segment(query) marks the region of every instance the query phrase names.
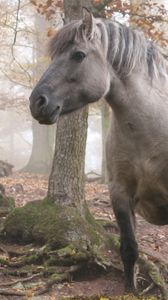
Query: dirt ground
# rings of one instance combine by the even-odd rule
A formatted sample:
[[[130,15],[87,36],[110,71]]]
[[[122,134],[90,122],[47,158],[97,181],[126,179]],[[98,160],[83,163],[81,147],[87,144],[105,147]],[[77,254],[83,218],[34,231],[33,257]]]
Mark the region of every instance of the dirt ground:
[[[112,296],[121,295],[124,290],[122,273],[114,269],[110,274],[93,274],[89,269],[86,274],[81,274],[71,282],[58,284],[53,287],[49,294],[28,299],[43,300],[54,300],[78,296],[79,299],[83,297],[98,295],[102,296],[103,295],[107,297]],[[0,178],[0,183],[5,187],[6,195],[14,197],[17,206],[21,206],[25,204],[29,201],[33,201],[44,198],[47,192],[48,177],[46,176],[21,173],[16,173],[9,177]],[[168,258],[168,226],[161,227],[152,225],[146,222],[137,215],[137,239],[139,248],[157,258],[162,258],[166,263]],[[97,219],[115,220],[110,204],[107,186],[96,183],[86,183],[86,198],[91,211]],[[24,299],[26,298],[12,296],[12,297],[0,295],[0,300],[9,300]],[[0,283],[5,279],[0,272]]]

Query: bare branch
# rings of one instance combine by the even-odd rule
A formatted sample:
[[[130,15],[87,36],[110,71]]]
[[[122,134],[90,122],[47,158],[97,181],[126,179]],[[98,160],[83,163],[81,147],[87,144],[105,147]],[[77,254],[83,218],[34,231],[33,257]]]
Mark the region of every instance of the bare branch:
[[[18,23],[19,19],[20,5],[20,0],[18,0],[18,4],[16,13],[16,17],[15,28],[14,29],[15,33],[13,43],[12,47],[13,46],[14,46],[16,42],[17,36]]]
[[[30,85],[23,84],[25,83],[18,82],[11,78],[7,73],[2,70],[1,71],[7,79],[13,83],[21,86],[26,88],[27,89],[33,88],[32,87],[31,83]]]
[[[17,64],[23,71],[27,76],[28,77],[28,81],[31,85],[31,75],[29,73],[16,58],[14,52],[14,48],[16,43],[18,30],[19,15],[20,7],[20,1],[22,0],[18,0],[18,3],[16,13],[16,20],[14,30],[14,38],[11,49],[12,57],[13,59]]]

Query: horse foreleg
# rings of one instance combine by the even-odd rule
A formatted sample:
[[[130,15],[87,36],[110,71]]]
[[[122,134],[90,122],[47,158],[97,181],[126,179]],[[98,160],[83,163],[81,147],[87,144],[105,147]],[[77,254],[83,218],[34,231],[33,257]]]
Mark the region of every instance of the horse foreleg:
[[[136,288],[136,284],[134,278],[134,271],[135,263],[138,257],[138,246],[135,237],[134,229],[135,225],[135,220],[134,213],[130,206],[130,202],[127,196],[122,193],[117,192],[113,192],[111,193],[112,197],[112,204],[116,219],[120,229],[120,252],[122,260],[124,266],[125,282],[125,286],[126,292],[135,292]]]

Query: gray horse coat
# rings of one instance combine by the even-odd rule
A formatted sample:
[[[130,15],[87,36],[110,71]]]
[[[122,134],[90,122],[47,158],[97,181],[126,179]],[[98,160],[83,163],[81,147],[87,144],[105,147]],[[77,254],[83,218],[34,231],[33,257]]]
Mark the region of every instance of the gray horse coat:
[[[63,27],[52,40],[50,46],[51,64],[35,87],[30,98],[30,107],[32,114],[40,123],[49,124],[56,122],[58,116],[78,109],[89,103],[96,101],[104,97],[112,109],[111,127],[108,135],[106,148],[110,195],[114,212],[120,229],[121,241],[121,255],[124,266],[127,290],[134,290],[135,286],[134,279],[134,266],[138,256],[137,245],[134,232],[134,212],[136,211],[148,221],[154,224],[163,225],[168,224],[168,63],[164,55],[158,47],[146,39],[142,33],[138,31],[109,20],[94,19],[91,13],[86,10],[82,21],[75,21]]]

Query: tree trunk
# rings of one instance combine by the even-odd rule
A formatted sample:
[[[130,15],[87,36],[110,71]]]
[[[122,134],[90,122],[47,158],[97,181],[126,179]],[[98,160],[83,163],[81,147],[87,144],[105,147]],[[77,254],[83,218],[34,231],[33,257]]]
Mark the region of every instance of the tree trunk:
[[[76,207],[79,211],[82,216],[84,213],[83,207],[85,206],[84,187],[84,174],[85,154],[87,131],[87,116],[88,118],[87,107],[81,110],[60,118],[57,125],[56,144],[55,152],[52,170],[49,181],[48,193],[48,197],[50,201],[55,203],[59,203],[63,205],[68,205]],[[64,3],[65,19],[65,23],[75,19],[80,19],[82,14],[82,6],[86,7],[91,8],[91,4],[89,0],[77,1],[79,0],[65,0]]]
[[[72,20],[76,20],[81,19],[82,15],[82,7],[87,7],[90,11],[92,8],[91,0],[64,0],[64,6],[65,22],[67,23],[71,21]]]
[[[116,255],[116,251],[119,252],[120,244],[118,236],[114,234],[108,235],[105,231],[94,219],[90,214],[85,205],[84,196],[84,161],[87,121],[87,110],[85,109],[60,119],[58,124],[57,133],[57,139],[52,171],[50,176],[48,194],[48,198],[41,201],[30,202],[26,206],[17,208],[6,218],[3,230],[0,230],[0,235],[10,241],[25,243],[33,243],[43,245],[37,248],[31,246],[30,251],[25,252],[13,260],[6,258],[6,254],[1,260],[1,272],[6,267],[10,275],[11,273],[11,268],[15,267],[15,271],[19,275],[26,271],[29,275],[33,268],[33,274],[37,274],[43,277],[44,286],[39,288],[39,280],[37,284],[37,290],[33,287],[37,296],[38,288],[40,293],[47,291],[56,282],[70,278],[72,278],[72,274],[87,267],[98,266],[104,268],[111,266],[121,270],[122,268],[120,260]],[[149,260],[141,254],[139,262],[149,275],[147,282],[152,278],[152,283],[159,287],[165,297],[161,299],[168,299],[168,294],[165,287],[165,282],[160,275],[160,269],[167,277],[167,265],[164,266],[162,261],[158,267],[155,266],[153,258]],[[79,1],[66,1],[64,6],[70,10],[70,3],[74,4],[74,8],[78,9]],[[46,276],[50,278],[46,281]],[[0,289],[0,293],[5,291]],[[25,291],[24,295],[29,295]]]
[[[59,204],[64,205],[68,205],[78,208],[82,213],[82,209],[84,202],[84,173],[85,157],[85,153],[87,130],[87,108],[86,108],[78,112],[75,112],[70,115],[62,117],[59,121],[57,125],[55,152],[52,169],[49,181],[48,194],[49,201]]]
[[[103,101],[101,105],[101,111],[102,129],[102,151],[102,167],[101,171],[102,183],[107,183],[108,179],[107,176],[107,172],[106,159],[105,148],[106,138],[109,126],[110,120],[110,112],[108,104],[104,101]]]

